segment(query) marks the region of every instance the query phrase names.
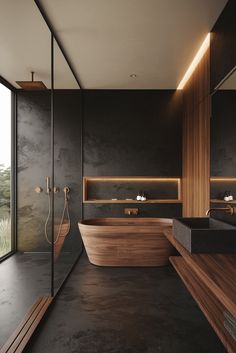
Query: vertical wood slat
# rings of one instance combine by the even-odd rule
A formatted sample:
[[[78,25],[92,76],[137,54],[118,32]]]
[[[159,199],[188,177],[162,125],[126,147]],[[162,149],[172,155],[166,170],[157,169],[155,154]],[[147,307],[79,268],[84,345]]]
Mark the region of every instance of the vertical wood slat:
[[[183,181],[182,185],[183,207],[183,216],[191,217],[194,216],[204,216],[206,211],[209,207],[209,189],[210,167],[210,80],[210,70],[209,66],[210,58],[210,50],[208,50],[203,57],[187,83],[183,91],[184,95],[183,139]]]

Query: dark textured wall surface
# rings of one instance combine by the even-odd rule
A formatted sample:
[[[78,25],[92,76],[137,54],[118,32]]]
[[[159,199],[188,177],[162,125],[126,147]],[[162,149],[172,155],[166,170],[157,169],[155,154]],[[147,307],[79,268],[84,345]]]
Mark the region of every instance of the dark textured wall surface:
[[[96,91],[91,90],[85,92],[84,103],[84,176],[181,176],[182,170],[182,97],[174,91],[167,90],[147,91],[104,90]],[[103,205],[85,204],[84,209],[84,218],[99,217],[122,217],[124,207],[135,207],[135,204]],[[181,216],[181,204],[168,204],[159,205],[155,204],[139,205],[140,216],[163,217]]]
[[[182,172],[181,153],[182,155],[182,144],[181,137],[182,127],[181,123],[182,113],[181,97],[174,91],[121,91],[112,90],[108,91],[86,91],[84,103],[84,175],[128,175],[133,176],[138,175],[145,176],[180,176]]]
[[[40,92],[18,92],[17,114],[18,134],[18,239],[18,250],[23,251],[50,251],[50,247],[45,240],[44,233],[44,226],[48,211],[48,200],[45,190],[46,185],[45,178],[51,174],[50,137],[50,92]],[[64,245],[63,250],[73,250],[77,251],[81,244],[78,240],[79,235],[77,227],[77,223],[81,216],[81,143],[80,120],[81,104],[79,91],[63,91],[55,91],[55,184],[62,189],[66,184],[71,188],[70,199],[69,203],[71,216],[71,231]],[[63,191],[55,195],[55,222],[59,223],[63,207],[64,196]],[[34,189],[38,185],[44,188],[44,192],[40,194],[35,193]]]
[[[89,219],[90,218],[116,217],[130,217],[124,215],[124,208],[139,208],[139,213],[137,217],[153,217],[168,218],[181,217],[182,213],[182,204],[142,204],[137,204],[84,204],[84,217]]]
[[[235,22],[236,14],[236,0],[229,0],[219,18],[214,26],[212,30],[210,60],[211,84],[211,90],[213,90],[228,73],[235,67],[236,63],[236,20]]]
[[[175,91],[84,91],[84,175],[151,176],[181,176],[182,147],[182,99]],[[19,92],[18,98],[18,250],[23,251],[47,251],[51,250],[44,237],[44,225],[48,210],[48,201],[45,191],[38,195],[34,190],[37,184],[45,189],[45,177],[50,175],[50,99],[49,92]],[[66,184],[71,188],[70,199],[70,208],[72,229],[64,245],[63,250],[76,249],[80,244],[77,223],[81,216],[81,91],[62,91],[55,92],[55,185],[62,189]],[[182,211],[181,204],[147,204],[138,206],[140,210],[140,216],[161,217],[171,217],[180,216]],[[130,205],[102,205],[86,204],[84,208],[84,218],[99,217],[123,217],[123,208]],[[63,192],[55,194],[55,220],[58,225],[63,207]]]
[[[54,161],[55,175],[55,184],[62,188],[65,186],[69,186],[70,190],[69,197],[69,207],[71,219],[71,230],[70,235],[65,243],[64,250],[76,250],[80,244],[77,237],[81,238],[78,231],[78,221],[82,216],[82,209],[81,205],[82,199],[82,186],[81,135],[81,96],[79,91],[75,90],[62,90],[55,93],[55,157]],[[64,201],[64,195],[62,191],[55,196],[55,216],[58,224],[60,219]]]
[[[37,185],[45,187],[45,177],[50,175],[50,97],[47,92],[33,93],[23,93],[18,93],[17,102],[17,146],[18,150],[17,153],[18,163],[17,180],[18,202],[17,215],[18,223],[17,242],[18,250],[23,251],[51,251],[44,238],[44,223],[46,219],[48,210],[48,204],[46,194],[37,194],[33,191]]]

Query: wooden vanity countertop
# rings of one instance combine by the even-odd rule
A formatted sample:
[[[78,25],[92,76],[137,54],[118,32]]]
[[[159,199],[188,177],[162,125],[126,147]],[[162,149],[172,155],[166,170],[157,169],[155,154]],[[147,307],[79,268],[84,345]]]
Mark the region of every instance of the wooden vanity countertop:
[[[197,275],[214,294],[218,299],[232,315],[236,318],[236,254],[191,254],[175,239],[173,235],[172,228],[168,228],[165,232],[167,238],[182,256],[186,262]]]

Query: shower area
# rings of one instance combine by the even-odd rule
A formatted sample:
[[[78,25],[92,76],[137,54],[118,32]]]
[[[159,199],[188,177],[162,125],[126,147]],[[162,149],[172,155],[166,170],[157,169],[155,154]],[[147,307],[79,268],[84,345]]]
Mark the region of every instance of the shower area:
[[[81,117],[82,106],[79,82],[73,73],[73,68],[61,49],[61,44],[54,35],[50,24],[45,16],[39,1],[24,0],[20,2],[7,0],[0,12],[0,42],[3,62],[0,95],[1,106],[8,99],[11,114],[0,108],[0,119],[8,121],[8,139],[3,139],[4,133],[1,133],[1,153],[0,157],[8,159],[1,169],[1,176],[5,181],[0,183],[0,194],[8,197],[7,204],[1,196],[0,211],[0,299],[0,353],[7,351],[12,337],[23,323],[31,311],[39,305],[39,298],[53,298],[68,276],[82,251],[82,243],[77,224],[82,217],[81,182],[82,178],[81,157]],[[2,224],[7,223],[8,244],[3,239],[6,229]],[[18,341],[20,348],[23,341]],[[8,98],[4,96],[4,91]]]

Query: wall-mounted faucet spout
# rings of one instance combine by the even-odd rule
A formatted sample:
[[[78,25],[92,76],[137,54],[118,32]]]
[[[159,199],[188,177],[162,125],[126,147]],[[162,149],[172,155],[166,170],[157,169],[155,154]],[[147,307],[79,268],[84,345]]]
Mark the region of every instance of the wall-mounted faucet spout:
[[[234,207],[230,205],[226,206],[228,207],[216,208],[211,208],[207,210],[206,214],[207,216],[213,211],[225,212],[230,214],[231,216],[235,214],[236,212],[236,207]]]

